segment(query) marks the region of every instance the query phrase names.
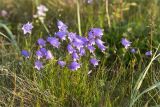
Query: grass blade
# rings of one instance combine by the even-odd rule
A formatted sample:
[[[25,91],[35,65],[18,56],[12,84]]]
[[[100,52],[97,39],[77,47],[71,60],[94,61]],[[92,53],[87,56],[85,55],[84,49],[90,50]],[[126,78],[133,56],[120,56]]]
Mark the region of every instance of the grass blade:
[[[4,28],[4,29],[8,34],[7,38],[9,39],[16,49],[18,52],[20,50],[18,45],[17,44],[16,39],[15,41],[15,37],[9,28],[4,24],[0,23],[0,27],[3,28]],[[4,36],[5,35],[1,34],[2,35]],[[5,37],[6,37],[7,36],[5,36]]]

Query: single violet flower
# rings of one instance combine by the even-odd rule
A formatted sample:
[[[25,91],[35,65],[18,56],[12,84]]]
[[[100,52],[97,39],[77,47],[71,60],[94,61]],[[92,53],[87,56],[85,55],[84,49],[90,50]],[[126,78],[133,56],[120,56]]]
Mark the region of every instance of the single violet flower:
[[[104,42],[102,40],[98,39],[96,39],[96,43],[99,49],[101,49],[102,53],[103,52],[107,49],[106,48],[103,44]]]
[[[36,52],[36,56],[39,58],[37,59],[43,58],[44,54],[39,50],[37,51]]]
[[[88,38],[80,36],[79,38],[80,38],[83,43],[84,46],[87,46],[89,42]]]
[[[144,54],[147,56],[151,56],[152,55],[152,51],[148,51]]]
[[[103,34],[103,30],[99,28],[93,28],[89,31],[88,35],[90,40],[91,39],[96,38],[100,38],[100,40]]]
[[[53,59],[53,56],[50,50],[49,49],[46,53],[46,59],[49,60]]]
[[[62,21],[58,20],[57,24],[59,31],[62,31],[67,32],[68,26],[63,23]]]
[[[79,51],[80,49],[81,48],[85,46],[83,45],[84,43],[81,39],[77,38],[75,38],[72,44],[73,44],[73,46],[77,48]]]
[[[122,44],[127,50],[130,45],[131,47],[131,43],[133,42],[131,42],[125,38],[122,38],[121,41]]]
[[[79,60],[79,57],[77,53],[75,51],[74,53],[73,51],[72,56],[73,61]]]
[[[89,45],[95,45],[95,39],[89,39]]]
[[[43,68],[43,66],[42,61],[41,63],[38,59],[35,63],[35,67],[38,71],[39,70],[42,68]]]
[[[99,61],[100,60],[95,59],[97,58],[92,58],[91,60],[90,58],[90,63],[95,66],[97,66]]]
[[[75,50],[71,44],[68,44],[67,47],[68,53],[71,54],[75,51],[73,50]]]
[[[45,48],[40,48],[40,50],[44,56],[47,54],[47,49]]]
[[[60,31],[55,34],[58,38],[62,40],[66,40],[66,35],[67,37],[66,32]]]
[[[48,37],[47,40],[51,45],[57,48],[59,48],[60,43],[58,38],[54,37]]]
[[[33,28],[33,27],[32,23],[29,22],[27,23],[22,26],[22,29],[25,35],[26,34],[28,33],[31,34],[31,32]]]
[[[73,62],[69,65],[69,69],[73,71],[78,70],[80,68],[80,64],[74,61],[75,62]]]
[[[84,48],[80,48],[79,53],[80,56],[84,56],[85,54],[86,53]]]
[[[95,49],[95,47],[90,45],[88,46],[87,47],[90,53],[94,53]]]
[[[22,55],[27,58],[29,58],[30,55],[28,51],[26,50],[22,50],[21,52],[21,56]]]
[[[40,47],[45,47],[46,45],[46,41],[44,39],[40,38],[39,38],[37,42]]]
[[[129,51],[132,53],[136,53],[136,49],[134,48],[133,48]]]
[[[68,34],[68,38],[70,42],[74,42],[73,41],[76,37],[76,33],[71,32],[69,33]]]
[[[66,64],[66,62],[60,60],[58,61],[58,65],[59,65],[63,68]]]

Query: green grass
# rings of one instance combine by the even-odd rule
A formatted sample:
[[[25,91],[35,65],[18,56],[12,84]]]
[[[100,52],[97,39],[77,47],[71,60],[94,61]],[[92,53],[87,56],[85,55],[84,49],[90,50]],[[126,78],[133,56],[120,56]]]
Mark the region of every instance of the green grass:
[[[107,6],[107,0],[95,0],[93,4],[87,4],[81,0],[78,2],[74,0],[0,0],[0,10],[5,9],[10,13],[6,18],[0,17],[0,106],[5,107],[24,107],[28,106],[43,107],[160,107],[160,59],[159,55],[160,49],[159,45],[160,43],[160,6],[159,8],[160,2],[157,0],[122,0],[122,3],[118,2],[121,0],[109,0]],[[88,64],[89,56],[81,59],[83,63],[81,68],[77,71],[73,72],[66,68],[62,69],[57,65],[56,61],[58,57],[64,58],[69,61],[70,57],[63,51],[52,50],[56,59],[47,62],[43,70],[37,71],[34,67],[34,55],[32,54],[28,61],[20,55],[20,50],[27,49],[33,53],[37,48],[35,42],[40,37],[46,38],[50,34],[54,34],[57,30],[56,23],[59,18],[69,26],[69,31],[76,32],[86,37],[89,29],[93,27],[99,27],[104,29],[104,34],[103,39],[108,50],[103,54],[97,51],[96,55],[101,61],[98,67],[94,68]],[[32,17],[35,12],[36,14],[36,6],[42,3],[47,6],[48,10],[44,23],[37,20]],[[136,54],[132,54],[122,46],[120,42],[122,37],[125,37],[132,41],[132,47],[136,47],[138,51]],[[33,32],[29,37],[25,37],[21,29],[22,24],[32,20],[34,27]],[[146,57],[144,53],[148,50],[153,50],[153,57]],[[92,70],[91,74],[88,75],[88,70]]]

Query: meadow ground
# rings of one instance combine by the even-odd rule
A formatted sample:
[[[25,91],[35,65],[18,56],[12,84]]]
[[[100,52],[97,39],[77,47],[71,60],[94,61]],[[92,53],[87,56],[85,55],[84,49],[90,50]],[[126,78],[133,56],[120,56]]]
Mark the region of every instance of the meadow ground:
[[[0,0],[0,106],[5,107],[86,107],[160,107],[160,26],[160,0],[78,0]],[[58,45],[57,39],[53,38],[47,39],[46,49],[47,47],[55,58],[47,57],[47,58],[52,60],[47,60],[44,58],[38,59],[43,62],[43,68],[41,68],[41,63],[38,62],[35,69],[35,62],[40,55],[35,54],[38,49],[40,48],[37,43],[38,38],[54,37],[58,31],[66,29],[68,25],[68,32],[77,32],[78,36],[75,40],[79,40],[78,37],[88,37],[90,30],[94,34],[93,28],[98,28],[103,29],[103,36],[99,35],[98,36],[105,43],[96,42],[97,45],[94,54],[88,51],[80,59],[75,55],[73,59],[80,63],[80,69],[78,64],[75,72],[73,71],[74,67],[69,65],[72,60],[71,56],[67,51],[66,47],[69,40],[61,42],[60,47],[56,48]],[[21,29],[27,22],[31,22],[33,26],[31,33],[24,34],[23,30],[28,28]],[[47,8],[40,13],[37,12],[37,7],[43,5]],[[95,57],[99,60],[97,65],[96,61],[91,64],[90,59],[91,57]],[[61,64],[57,63],[57,60],[61,60],[66,61],[67,65],[62,66]],[[61,20],[66,26],[61,23],[63,28],[57,27],[57,21]],[[20,54],[22,50],[27,50],[30,54],[24,53]],[[122,42],[123,38],[127,39]],[[145,53],[148,51],[153,53]],[[62,35],[64,32],[60,32]],[[41,15],[42,17],[36,15]]]

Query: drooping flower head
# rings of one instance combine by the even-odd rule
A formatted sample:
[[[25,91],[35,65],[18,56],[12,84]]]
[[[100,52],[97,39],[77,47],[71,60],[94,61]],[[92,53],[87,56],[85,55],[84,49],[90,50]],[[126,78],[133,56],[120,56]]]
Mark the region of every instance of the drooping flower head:
[[[49,59],[53,59],[53,56],[50,50],[49,49],[46,53],[46,59],[51,60]]]
[[[132,53],[136,53],[136,49],[134,48],[133,48],[129,51]]]
[[[66,62],[59,60],[58,62],[58,66],[59,64],[62,68],[63,67],[66,65]]]
[[[69,65],[69,69],[73,71],[78,70],[80,68],[80,64],[75,61],[73,62]]]
[[[72,56],[73,61],[79,60],[79,58],[80,58],[76,52],[74,52],[73,51]]]
[[[62,40],[66,40],[66,35],[67,37],[66,32],[60,31],[56,33],[55,34],[58,38]]]
[[[84,48],[80,48],[79,53],[80,56],[84,56],[86,52]]]
[[[45,48],[40,48],[40,50],[43,54],[45,56],[47,52],[47,49]]]
[[[48,37],[47,40],[51,45],[57,48],[59,48],[60,43],[58,38],[54,37]]]
[[[39,70],[42,68],[43,68],[43,66],[42,61],[41,63],[38,59],[36,62],[35,60],[35,67],[38,71]]]
[[[131,47],[131,43],[133,42],[131,42],[125,38],[122,38],[121,41],[122,44],[127,50],[130,45]]]
[[[87,46],[89,42],[88,38],[80,36],[79,37],[83,43],[84,47],[86,47]]]
[[[90,53],[94,53],[95,49],[95,47],[91,45],[87,46],[87,47]]]
[[[36,55],[38,58],[39,59],[43,57],[44,55],[39,49],[37,52],[36,50]]]
[[[101,49],[102,53],[103,52],[107,49],[106,48],[103,44],[105,43],[101,40],[99,39],[96,39],[96,43],[99,49]]]
[[[58,20],[57,24],[59,31],[62,31],[67,32],[68,26],[62,22],[63,21]]]
[[[22,29],[25,35],[26,34],[28,33],[31,34],[31,32],[33,28],[33,27],[32,23],[29,22],[27,23],[22,26]]]
[[[152,55],[152,51],[148,51],[144,54],[147,56],[151,56]]]
[[[68,53],[71,54],[75,51],[75,50],[71,44],[68,44],[67,47]]]
[[[68,38],[70,42],[74,42],[73,41],[76,37],[76,33],[71,32],[69,33],[68,34]]]
[[[93,39],[89,39],[88,44],[89,45],[95,45],[95,38],[91,38]]]
[[[97,58],[92,58],[91,60],[90,58],[90,63],[95,66],[97,66],[99,61],[100,60],[95,59]]]
[[[44,39],[40,38],[39,38],[37,42],[40,47],[42,47],[46,46],[46,41]]]
[[[103,34],[103,30],[99,28],[93,28],[89,31],[88,36],[88,38],[91,39],[96,38],[100,38],[100,40]]]
[[[28,51],[26,50],[22,50],[21,52],[21,56],[22,55],[27,58],[29,58],[30,55]]]

